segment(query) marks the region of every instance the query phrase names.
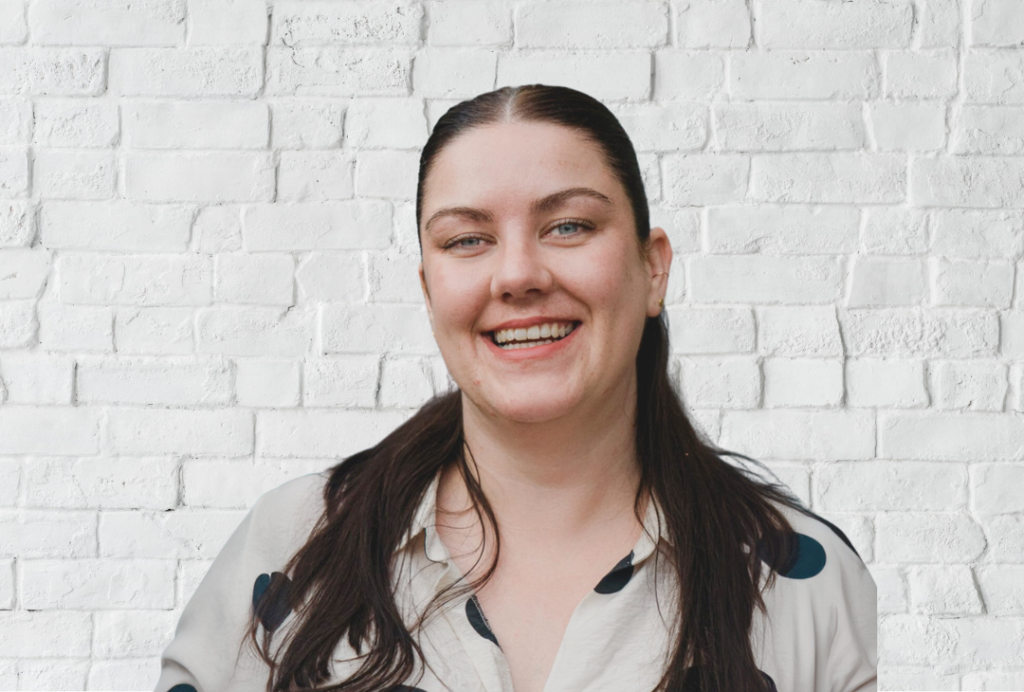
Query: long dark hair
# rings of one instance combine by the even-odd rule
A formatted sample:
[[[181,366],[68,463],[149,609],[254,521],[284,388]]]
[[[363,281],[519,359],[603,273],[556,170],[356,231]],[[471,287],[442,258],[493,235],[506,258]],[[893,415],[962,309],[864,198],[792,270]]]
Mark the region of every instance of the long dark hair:
[[[329,679],[333,651],[344,636],[361,661],[359,670],[344,680],[318,689],[345,692],[379,692],[405,683],[418,669],[424,655],[414,634],[442,605],[482,585],[494,571],[497,561],[474,583],[453,584],[437,595],[412,626],[407,626],[393,596],[394,555],[429,484],[441,470],[454,464],[465,482],[479,519],[496,526],[493,512],[466,460],[461,393],[458,389],[431,398],[420,410],[375,446],[356,453],[332,467],[324,489],[325,509],[307,542],[282,570],[291,580],[273,580],[264,596],[269,603],[284,598],[297,616],[274,656],[270,655],[271,630],[257,638],[260,615],[254,609],[248,637],[270,669],[267,692],[324,685]],[[680,579],[673,654],[657,690],[764,690],[766,684],[755,664],[750,641],[754,607],[765,610],[762,594],[775,581],[772,569],[762,584],[762,560],[771,565],[791,549],[791,526],[773,502],[800,509],[800,504],[783,485],[770,483],[724,460],[722,456],[747,457],[717,447],[694,428],[670,376],[667,317],[647,317],[636,359],[637,386],[635,448],[641,479],[633,509],[639,521],[642,496],[649,491],[657,500],[672,547],[664,554]],[[632,203],[639,248],[645,247],[650,235],[648,204],[634,148],[617,119],[603,104],[586,94],[564,87],[532,85],[502,88],[454,105],[439,119],[423,149],[420,162],[416,206],[417,224],[421,223],[424,182],[439,151],[468,128],[508,121],[553,123],[570,128],[596,144]]]

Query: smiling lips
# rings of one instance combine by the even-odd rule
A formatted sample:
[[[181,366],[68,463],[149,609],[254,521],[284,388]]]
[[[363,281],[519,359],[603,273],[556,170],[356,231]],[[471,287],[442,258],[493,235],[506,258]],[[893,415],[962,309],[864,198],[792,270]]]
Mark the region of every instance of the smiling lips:
[[[551,322],[523,328],[509,329],[499,329],[491,333],[492,340],[500,346],[513,347],[519,345],[536,345],[531,342],[543,341],[547,343],[564,337],[575,328],[576,323],[570,322]]]

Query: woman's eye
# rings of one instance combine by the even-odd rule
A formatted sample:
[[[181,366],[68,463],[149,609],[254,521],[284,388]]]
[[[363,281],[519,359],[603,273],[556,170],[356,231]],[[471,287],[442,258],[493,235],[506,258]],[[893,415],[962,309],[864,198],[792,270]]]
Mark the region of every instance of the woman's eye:
[[[470,237],[457,238],[450,241],[444,245],[444,249],[448,249],[453,247],[468,248],[477,247],[477,244],[463,244],[469,241],[481,241],[481,238],[473,236],[468,236]]]
[[[578,233],[562,233],[562,229],[587,229],[592,228],[592,225],[582,221],[567,220],[559,223],[559,224],[552,228],[552,231],[558,236],[563,237],[580,234]]]

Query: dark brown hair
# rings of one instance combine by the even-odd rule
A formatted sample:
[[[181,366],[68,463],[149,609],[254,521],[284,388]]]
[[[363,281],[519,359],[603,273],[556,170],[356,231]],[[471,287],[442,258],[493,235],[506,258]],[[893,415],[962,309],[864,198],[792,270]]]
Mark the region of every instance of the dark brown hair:
[[[254,611],[248,637],[270,668],[267,692],[324,685],[329,679],[333,651],[344,636],[362,661],[358,672],[344,680],[318,689],[346,692],[378,692],[406,683],[419,668],[423,655],[414,634],[442,605],[478,587],[492,575],[498,557],[475,583],[452,584],[434,599],[410,628],[404,623],[393,594],[394,554],[432,480],[444,468],[454,464],[466,483],[478,517],[496,527],[493,512],[468,465],[462,427],[462,393],[458,389],[436,396],[374,447],[355,453],[333,467],[324,489],[325,511],[305,544],[282,570],[292,581],[274,580],[265,595],[269,602],[284,596],[297,617],[274,657],[269,653],[272,634],[265,628],[257,641],[260,618]],[[641,499],[648,490],[656,499],[673,546],[664,555],[679,578],[678,608],[672,657],[657,690],[766,690],[751,649],[750,636],[754,607],[765,610],[762,594],[774,582],[774,571],[761,583],[763,558],[770,566],[791,549],[791,526],[773,502],[805,511],[784,485],[769,483],[724,460],[723,456],[750,458],[716,447],[694,428],[670,377],[667,319],[664,313],[646,320],[636,360],[637,387],[635,445],[641,479],[633,509],[640,522]],[[586,94],[564,87],[530,85],[502,88],[454,105],[438,120],[421,154],[416,204],[417,225],[421,224],[424,184],[433,162],[448,143],[471,128],[502,122],[546,122],[568,127],[596,145],[631,201],[639,248],[645,248],[650,236],[649,210],[635,151],[625,131],[607,107]]]

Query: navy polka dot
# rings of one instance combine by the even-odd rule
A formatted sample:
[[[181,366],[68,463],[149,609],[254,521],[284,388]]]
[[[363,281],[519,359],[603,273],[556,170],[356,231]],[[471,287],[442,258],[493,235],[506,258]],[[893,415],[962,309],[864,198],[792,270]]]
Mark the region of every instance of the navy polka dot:
[[[824,547],[816,540],[804,534],[791,532],[786,532],[783,553],[779,555],[774,555],[763,541],[758,542],[758,554],[760,558],[777,572],[781,576],[792,579],[807,579],[815,576],[823,570],[827,559]]]
[[[467,600],[466,609],[467,618],[474,630],[483,637],[489,640],[500,647],[496,637],[484,619],[476,594]]]
[[[255,580],[252,599],[254,609],[267,631],[273,631],[281,624],[291,611],[289,601],[291,582],[285,574],[277,572],[270,574],[262,574]],[[264,597],[267,590],[271,585],[283,582],[282,586],[274,602],[270,602]]]
[[[604,576],[594,589],[597,593],[604,594],[609,594],[617,592],[623,589],[630,580],[634,571],[632,560],[635,553],[631,550],[629,554],[617,563],[609,573]]]
[[[197,692],[196,688],[190,684],[186,684],[182,683],[174,686],[167,692]]]

